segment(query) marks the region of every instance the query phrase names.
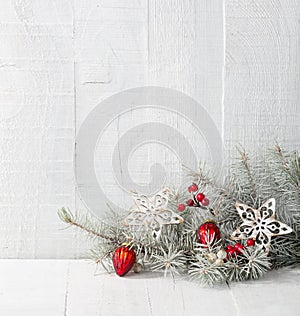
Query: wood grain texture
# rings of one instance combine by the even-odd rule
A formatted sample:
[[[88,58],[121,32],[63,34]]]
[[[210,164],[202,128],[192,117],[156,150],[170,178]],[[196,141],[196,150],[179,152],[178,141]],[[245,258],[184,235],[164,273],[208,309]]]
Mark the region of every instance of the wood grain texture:
[[[0,202],[1,217],[0,240],[2,258],[76,258],[85,256],[86,245],[78,232],[60,230],[65,226],[57,220],[56,209],[64,205],[72,209],[85,207],[76,189],[73,163],[75,136],[90,111],[107,97],[128,88],[152,85],[176,89],[194,97],[214,120],[225,144],[227,159],[235,154],[234,148],[239,142],[250,150],[271,145],[276,139],[288,149],[299,148],[300,114],[299,109],[299,22],[300,6],[297,0],[280,1],[188,0],[135,0],[131,1],[113,0],[63,0],[45,1],[21,0],[5,1],[0,4],[0,148],[1,153]],[[141,123],[156,122],[169,126],[186,137],[200,159],[210,159],[205,139],[185,115],[156,107],[147,110],[136,109],[120,114],[108,123],[99,140],[95,154],[95,166],[99,183],[111,201],[120,205],[130,205],[131,201],[122,184],[117,181],[112,169],[112,152],[124,134]],[[178,174],[182,163],[175,152],[163,144],[151,142],[132,149],[128,169],[135,182],[145,184],[151,181],[151,166],[158,162],[166,169],[167,181],[176,185],[182,180]],[[118,162],[123,169],[122,154]],[[177,138],[174,132],[169,138]]]
[[[71,3],[64,1],[37,1],[2,1],[0,34],[1,42],[0,57],[1,65],[0,69],[1,131],[1,171],[0,190],[1,226],[1,257],[24,257],[73,256],[72,247],[61,247],[65,240],[72,243],[67,231],[59,232],[60,225],[57,220],[56,210],[62,203],[74,206],[73,146],[75,129],[74,118],[73,51],[72,47],[73,35],[73,17]]]
[[[72,209],[85,207],[76,193],[72,160],[76,133],[89,112],[105,98],[124,89],[148,85],[155,85],[174,88],[187,93],[199,100],[220,125],[222,120],[221,113],[223,44],[222,1],[164,1],[148,0],[124,2],[120,1],[42,1],[2,1],[0,32],[3,44],[0,49],[1,115],[1,163],[3,175],[1,179],[1,207],[2,211],[0,237],[2,251],[0,256],[14,258],[77,257],[83,256],[85,247],[77,233],[59,230],[63,225],[57,221],[56,209],[64,204]],[[120,136],[133,125],[146,120],[163,122],[179,130],[192,144],[196,144],[199,155],[207,155],[203,138],[194,129],[190,122],[177,113],[155,109],[151,111],[134,110],[108,125],[103,138],[99,142],[99,149],[106,154],[101,162],[99,178],[106,193],[113,202],[129,203],[128,196],[119,186],[112,173],[110,152],[117,143]],[[129,167],[135,181],[148,183],[150,175],[150,168],[156,161],[166,166],[170,183],[179,182],[178,173],[182,166],[176,155],[165,146],[150,144],[134,151]]]
[[[176,89],[194,97],[214,119],[221,132],[222,116],[222,91],[223,39],[223,12],[222,1],[166,1],[150,0],[146,1],[133,2],[128,6],[121,2],[105,2],[100,4],[96,1],[89,1],[88,7],[78,0],[75,6],[75,48],[76,128],[77,132],[92,109],[104,99],[120,90],[142,86],[159,86]],[[111,203],[121,206],[130,206],[132,201],[128,191],[137,187],[126,187],[126,179],[118,180],[112,168],[112,154],[115,148],[121,149],[119,141],[127,133],[143,124],[153,122],[172,127],[175,131],[167,135],[167,146],[180,132],[193,147],[199,158],[210,158],[204,138],[187,117],[180,112],[171,111],[166,107],[162,108],[155,105],[145,108],[131,106],[130,111],[123,112],[111,119],[104,111],[100,117],[107,117],[107,125],[99,137],[95,153],[95,166],[98,182]],[[153,131],[154,137],[135,145],[136,134],[132,133],[126,149],[131,151],[128,165],[123,161],[124,153],[120,151],[117,163],[120,167],[121,176],[127,169],[134,182],[146,185],[151,181],[151,167],[160,162],[166,173],[166,184],[179,185],[182,161],[178,157],[179,153],[158,141]],[[77,185],[82,189],[94,192],[97,188],[88,186],[83,182]],[[79,195],[76,203],[78,208],[84,207]],[[194,112],[203,110],[194,107]],[[146,129],[141,127],[140,134]]]
[[[300,307],[299,296],[300,292],[299,271],[295,270],[274,271],[261,280],[251,282],[230,284],[230,288],[226,286],[221,286],[214,288],[203,288],[196,283],[181,279],[164,278],[158,273],[137,275],[130,272],[126,277],[121,278],[113,274],[96,271],[94,265],[81,260],[0,260],[0,314],[7,316],[27,315],[34,316],[40,315],[59,316],[106,315],[117,316],[127,314],[150,316],[154,315],[171,316],[184,316],[207,313],[213,316],[222,315],[250,316],[255,315],[275,316],[290,315],[298,315]]]
[[[271,1],[243,1],[227,0],[225,5],[226,19],[226,40],[225,103],[225,139],[228,157],[233,154],[234,147],[238,142],[248,149],[259,148],[271,148],[277,140],[286,149],[299,149],[300,143],[299,139],[300,125],[299,99],[300,95],[299,64],[300,49],[299,44],[299,24],[300,6],[299,1],[290,0],[286,1],[275,0]]]
[[[223,54],[223,28],[222,1],[160,1],[150,0],[135,2],[129,6],[120,5],[117,9],[114,3],[97,5],[98,1],[89,1],[90,11],[83,10],[80,4],[76,8],[75,51],[79,52],[76,56],[76,72],[75,76],[76,96],[76,129],[78,130],[89,112],[106,97],[125,89],[148,85],[172,88],[184,92],[198,100],[214,119],[221,132],[222,116],[222,76]],[[121,137],[132,129],[148,122],[156,122],[173,128],[175,132],[168,135],[170,141],[176,137],[176,133],[181,133],[193,147],[199,158],[210,158],[204,138],[185,115],[154,105],[150,108],[133,107],[130,111],[122,113],[111,120],[107,117],[107,125],[99,138],[95,156],[95,167],[99,183],[109,200],[119,206],[130,205],[131,201],[128,191],[136,188],[126,187],[122,181],[118,181],[112,169],[112,153],[115,148],[121,148],[118,144]],[[131,154],[128,166],[122,159],[124,155],[120,152],[119,164],[121,169],[128,168],[130,174],[136,183],[148,184],[151,179],[151,166],[160,163],[166,171],[166,183],[179,184],[182,161],[178,157],[178,153],[159,141],[144,142],[134,147],[134,134],[127,147]],[[85,187],[86,183],[79,183],[80,188]],[[77,200],[77,206],[81,208],[81,201]],[[196,107],[193,111],[202,111]],[[191,117],[196,113],[190,113]]]

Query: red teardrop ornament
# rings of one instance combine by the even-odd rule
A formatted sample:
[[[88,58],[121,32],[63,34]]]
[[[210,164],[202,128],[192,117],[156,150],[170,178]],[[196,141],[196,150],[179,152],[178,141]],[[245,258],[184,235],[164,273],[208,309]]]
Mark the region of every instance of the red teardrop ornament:
[[[136,260],[136,256],[134,250],[126,246],[121,246],[115,250],[114,254],[112,259],[114,268],[117,274],[117,275],[122,276],[126,275],[130,270],[133,266]]]
[[[206,245],[210,244],[211,245],[218,241],[221,238],[220,231],[216,224],[212,221],[207,221],[209,222],[206,222],[200,226],[197,232],[198,242],[202,244],[204,248],[205,248],[209,247]]]

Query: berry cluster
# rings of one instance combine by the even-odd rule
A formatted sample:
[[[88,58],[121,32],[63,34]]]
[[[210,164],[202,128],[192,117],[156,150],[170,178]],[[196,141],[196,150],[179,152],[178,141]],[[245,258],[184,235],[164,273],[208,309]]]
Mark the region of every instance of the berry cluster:
[[[242,254],[243,249],[245,249],[245,246],[239,242],[234,245],[228,245],[226,248],[227,256],[231,256],[231,257]],[[246,245],[248,247],[253,247],[255,244],[255,240],[253,239],[248,239]]]
[[[193,183],[188,188],[188,192],[191,193],[192,197],[192,198],[186,201],[186,204],[179,204],[178,207],[178,211],[184,211],[186,207],[186,206],[193,207],[207,207],[209,204],[209,199],[205,197],[205,195],[201,192],[199,192],[199,188],[197,184]]]

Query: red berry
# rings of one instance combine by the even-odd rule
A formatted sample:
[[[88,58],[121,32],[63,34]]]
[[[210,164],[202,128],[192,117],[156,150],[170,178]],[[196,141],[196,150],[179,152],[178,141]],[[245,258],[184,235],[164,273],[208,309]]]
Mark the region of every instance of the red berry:
[[[202,202],[205,197],[206,196],[202,193],[200,193],[196,195],[196,200],[200,202]]]
[[[255,245],[255,240],[254,239],[250,239],[248,240],[247,241],[247,246],[252,247]]]
[[[230,257],[232,257],[236,256],[236,253],[233,246],[229,245],[228,244],[225,250],[227,253],[226,260],[229,260]]]
[[[185,209],[185,205],[183,204],[179,204],[178,207],[178,211],[184,211]]]
[[[241,254],[243,249],[246,248],[240,243],[236,243],[234,246],[234,250],[237,254]]]
[[[196,192],[198,190],[198,186],[194,183],[190,186],[189,186],[188,190],[191,194],[191,192]]]
[[[188,199],[190,200],[186,201],[186,204],[191,207],[192,206],[194,206],[194,201],[192,199]]]
[[[226,251],[227,252],[234,251],[234,247],[230,245],[229,245],[225,248],[227,248]]]
[[[204,198],[201,203],[203,206],[208,206],[209,204],[209,199],[208,198]]]

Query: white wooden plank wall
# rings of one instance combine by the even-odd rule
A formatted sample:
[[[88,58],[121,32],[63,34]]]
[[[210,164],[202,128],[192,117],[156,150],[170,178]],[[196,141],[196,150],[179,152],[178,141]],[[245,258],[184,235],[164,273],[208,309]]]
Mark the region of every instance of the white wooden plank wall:
[[[72,165],[72,155],[74,143],[75,124],[74,119],[74,70],[73,47],[73,16],[71,3],[63,1],[1,1],[0,18],[0,97],[1,101],[0,142],[1,159],[0,198],[0,237],[1,257],[8,258],[30,258],[50,256],[56,257],[73,255],[72,251],[63,245],[67,235],[59,231],[55,211],[62,204],[69,204],[74,207],[74,185]]]
[[[81,236],[70,230],[61,230],[64,226],[56,218],[56,208],[63,206],[82,208],[83,204],[76,192],[73,165],[73,152],[76,133],[91,110],[104,99],[124,89],[152,85],[176,89],[189,95],[198,101],[214,120],[225,144],[225,151],[227,158],[234,153],[234,147],[239,143],[250,149],[263,147],[278,139],[289,149],[299,147],[300,114],[298,110],[299,92],[299,27],[300,3],[295,0],[282,1],[276,0],[251,1],[217,0],[134,0],[130,1],[112,0],[63,1],[3,0],[0,5],[0,174],[0,258],[75,258],[84,256],[85,245]],[[162,122],[175,128],[187,138],[200,158],[209,157],[204,139],[185,117],[167,110],[160,110],[154,107],[146,112],[138,109],[121,115],[107,126],[98,144],[97,153],[107,153],[98,161],[99,178],[103,189],[113,203],[130,203],[117,184],[111,169],[110,153],[118,141],[118,137],[132,126],[148,120]],[[142,146],[132,153],[129,170],[136,183],[149,183],[151,165],[157,161],[164,165],[169,181],[181,181],[176,175],[180,165],[177,155],[164,146],[151,143]]]

